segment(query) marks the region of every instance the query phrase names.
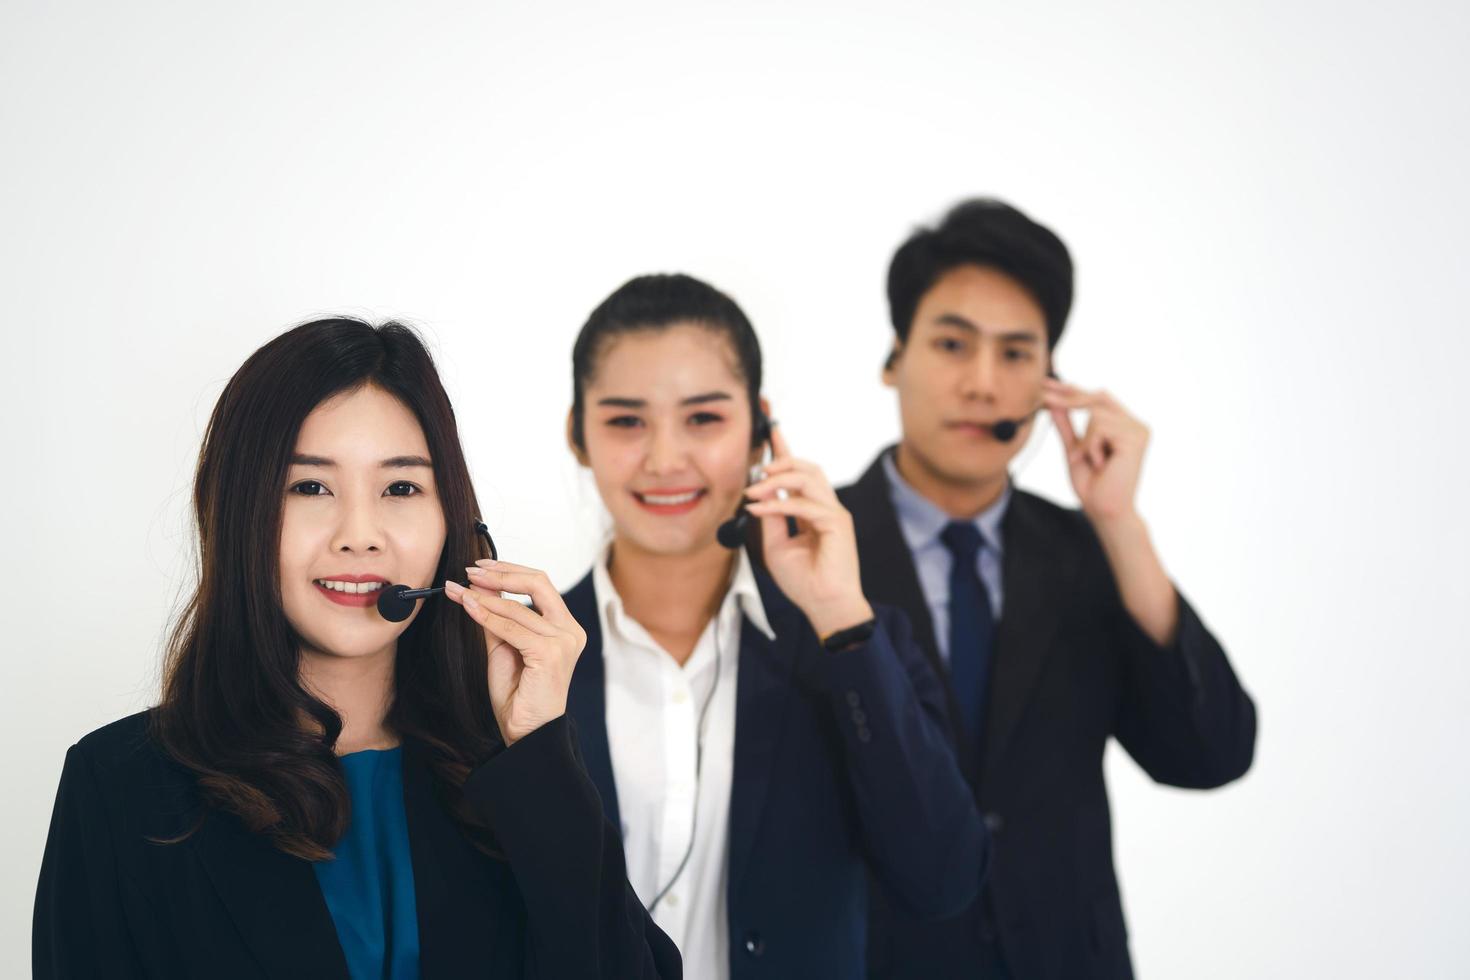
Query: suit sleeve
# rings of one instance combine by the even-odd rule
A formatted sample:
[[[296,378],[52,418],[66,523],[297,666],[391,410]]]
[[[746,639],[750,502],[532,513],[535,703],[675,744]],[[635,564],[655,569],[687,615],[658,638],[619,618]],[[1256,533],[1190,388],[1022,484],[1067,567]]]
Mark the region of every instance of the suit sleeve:
[[[1171,647],[1160,647],[1139,628],[1119,602],[1111,609],[1112,635],[1125,675],[1124,694],[1117,723],[1117,737],[1126,750],[1156,782],[1187,788],[1214,788],[1241,777],[1252,764],[1256,730],[1256,708],[1236,678],[1224,650],[1188,602],[1180,594],[1178,635]]]
[[[67,753],[42,862],[33,915],[32,968],[36,980],[73,980],[80,977],[134,978],[143,976],[125,918],[123,893],[125,885],[119,873],[105,805],[91,765],[80,746],[73,746]]]
[[[878,625],[871,639],[859,647],[834,653],[816,646],[811,655],[819,659],[846,759],[848,774],[872,871],[893,900],[917,917],[941,917],[957,913],[971,902],[980,889],[989,859],[989,838],[948,739],[943,686],[912,638],[906,617],[892,609],[878,609]]]
[[[582,764],[569,718],[564,715],[533,731],[472,772],[465,786],[465,798],[487,818],[510,864],[528,910],[527,972],[539,980],[623,980],[682,977],[681,959],[672,941],[653,923],[627,881],[620,837],[605,817],[597,792]]]

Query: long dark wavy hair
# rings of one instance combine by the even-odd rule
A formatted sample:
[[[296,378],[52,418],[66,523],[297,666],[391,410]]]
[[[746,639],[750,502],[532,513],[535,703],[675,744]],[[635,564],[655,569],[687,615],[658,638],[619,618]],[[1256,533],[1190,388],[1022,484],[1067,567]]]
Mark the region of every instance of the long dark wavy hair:
[[[453,577],[484,554],[472,524],[479,512],[452,409],[428,350],[413,329],[392,321],[378,326],[346,317],[307,322],[277,337],[252,354],[230,380],[211,414],[199,458],[193,496],[199,548],[199,583],[168,638],[161,703],[152,714],[151,733],[171,757],[195,774],[206,802],[236,814],[251,831],[268,836],[281,851],[309,860],[327,859],[349,823],[350,801],[334,746],[343,726],[338,714],[304,687],[300,677],[300,644],[283,611],[279,578],[279,549],[288,467],[302,423],[324,399],[371,384],[396,397],[415,415],[426,437],[447,529],[435,581]],[[385,723],[424,750],[441,796],[473,843],[494,854],[489,831],[466,805],[460,792],[467,775],[501,743],[487,692],[485,642],[481,629],[447,602],[426,602],[397,643],[395,695]]]

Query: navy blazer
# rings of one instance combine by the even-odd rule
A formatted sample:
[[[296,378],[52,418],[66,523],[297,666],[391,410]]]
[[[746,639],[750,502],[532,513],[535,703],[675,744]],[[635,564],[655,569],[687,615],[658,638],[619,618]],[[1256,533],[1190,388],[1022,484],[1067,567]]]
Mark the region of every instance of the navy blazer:
[[[347,966],[311,863],[284,853],[227,811],[201,807],[196,778],[169,758],[148,734],[148,715],[133,715],[88,735],[68,752],[44,856],[34,910],[33,975],[37,978],[298,978],[348,980]],[[652,923],[625,879],[621,847],[578,760],[571,724],[564,716],[538,728],[473,771],[464,788],[465,799],[488,819],[504,859],[497,860],[474,848],[441,804],[421,746],[406,740],[403,761],[405,807],[416,894],[421,978],[451,980],[465,977],[612,980],[680,977],[680,958],[672,942]],[[180,843],[158,843],[192,829]]]
[[[988,835],[948,742],[943,685],[912,638],[902,613],[881,608],[872,640],[838,654],[824,650],[805,617],[765,573],[757,573],[757,585],[775,640],[743,620],[736,697],[736,727],[729,823],[728,922],[732,978],[858,978],[864,974],[869,873],[895,903],[915,917],[944,916],[966,907],[979,890],[988,860]],[[589,635],[570,687],[568,710],[577,723],[589,773],[613,826],[622,826],[607,736],[602,639],[591,574],[565,595],[567,606]]]
[[[1016,489],[1003,519],[1005,608],[997,628],[982,753],[966,744],[959,754],[994,837],[994,864],[980,899],[958,916],[924,923],[875,900],[870,976],[884,980],[969,980],[982,976],[997,941],[1011,975],[1019,980],[1125,980],[1132,976],[1125,923],[1113,866],[1109,807],[1102,766],[1107,741],[1114,737],[1155,781],[1181,787],[1214,788],[1244,775],[1253,760],[1257,714],[1221,647],[1189,604],[1180,597],[1178,636],[1167,650],[1152,641],[1127,613],[1097,536],[1086,516]],[[855,520],[864,591],[872,601],[891,603],[907,613],[921,648],[949,690],[949,676],[936,645],[932,618],[891,500],[881,456],[856,483],[837,492]]]

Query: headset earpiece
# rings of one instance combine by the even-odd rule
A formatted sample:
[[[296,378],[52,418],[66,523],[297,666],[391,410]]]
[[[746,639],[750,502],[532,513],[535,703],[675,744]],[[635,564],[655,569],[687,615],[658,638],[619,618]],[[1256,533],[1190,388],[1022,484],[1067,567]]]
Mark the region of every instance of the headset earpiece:
[[[754,411],[752,426],[752,448],[758,448],[771,440],[771,422],[764,410],[757,406]]]

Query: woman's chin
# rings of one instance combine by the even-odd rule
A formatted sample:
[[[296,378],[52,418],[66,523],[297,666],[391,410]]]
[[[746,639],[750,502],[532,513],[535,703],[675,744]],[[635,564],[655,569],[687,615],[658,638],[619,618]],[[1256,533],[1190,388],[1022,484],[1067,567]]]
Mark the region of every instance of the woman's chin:
[[[675,521],[668,518],[655,518],[654,522],[644,518],[622,524],[618,527],[618,538],[625,541],[641,551],[658,556],[671,557],[696,553],[708,547],[715,541],[716,529],[705,520],[697,521]]]
[[[382,622],[370,628],[348,631],[338,630],[297,633],[303,636],[303,654],[319,660],[345,661],[366,660],[392,653],[396,648],[397,638],[409,623],[395,624]]]

